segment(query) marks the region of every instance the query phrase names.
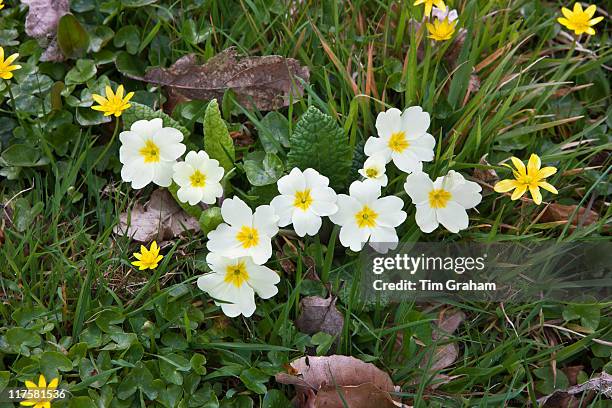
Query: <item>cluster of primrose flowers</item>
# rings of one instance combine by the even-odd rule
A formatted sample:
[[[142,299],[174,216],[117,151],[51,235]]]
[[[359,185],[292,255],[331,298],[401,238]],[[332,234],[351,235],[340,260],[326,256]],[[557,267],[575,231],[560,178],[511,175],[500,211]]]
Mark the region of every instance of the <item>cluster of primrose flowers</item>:
[[[401,171],[408,174],[404,188],[416,208],[415,222],[423,232],[430,233],[441,226],[454,234],[469,227],[468,212],[482,201],[481,187],[454,171],[433,180],[423,170],[423,163],[433,161],[436,141],[429,132],[430,115],[417,105],[403,111],[393,108],[378,114],[375,126],[378,134],[366,140],[364,151],[368,158],[359,172],[364,178],[350,184],[349,194],[339,194],[329,186],[329,179],[312,168],[303,169],[295,168],[277,181],[278,195],[267,205],[259,205],[254,211],[239,197],[225,198],[221,205],[222,223],[207,235],[207,262],[212,272],[200,277],[197,282],[199,288],[208,293],[228,317],[251,316],[256,309],[255,293],[266,300],[278,292],[279,275],[265,265],[272,256],[272,240],[281,227],[291,226],[299,237],[314,236],[319,232],[325,216],[338,226],[340,244],[356,252],[362,250],[366,242],[375,250],[382,253],[396,247],[399,241],[396,230],[407,218],[403,200],[396,196],[382,196],[382,189],[388,182],[386,167],[391,162]],[[164,127],[161,119],[136,121],[129,130],[120,133],[121,178],[137,190],[152,183],[166,188],[174,181],[179,187],[177,199],[191,205],[215,203],[223,194],[221,182],[225,172],[218,162],[203,151],[189,151],[182,162],[178,160],[186,151],[181,131],[170,127]],[[526,168],[519,159],[511,158],[516,168],[515,179],[502,181],[494,188],[504,192],[514,189],[511,199],[518,199],[528,188],[537,204],[541,202],[540,187],[557,192],[545,179],[557,170],[550,167],[540,168],[540,159],[533,154]],[[116,116],[129,107],[122,88],[115,93],[107,89],[107,96],[96,109]],[[154,241],[149,249],[142,246],[133,264],[141,269],[155,269],[163,257]]]

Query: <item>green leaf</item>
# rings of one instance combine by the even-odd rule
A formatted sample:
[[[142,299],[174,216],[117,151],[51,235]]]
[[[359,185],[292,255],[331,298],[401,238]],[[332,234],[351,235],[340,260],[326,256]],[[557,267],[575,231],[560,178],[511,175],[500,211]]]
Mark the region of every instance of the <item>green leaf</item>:
[[[22,144],[15,144],[10,146],[2,152],[1,157],[5,165],[20,167],[26,167],[35,166],[41,156],[37,149],[30,145]]]
[[[85,53],[89,46],[89,36],[87,32],[75,17],[71,14],[66,14],[60,18],[57,30],[57,39],[59,47],[63,54],[68,58],[77,58]]]
[[[258,369],[254,368],[250,368],[242,371],[240,378],[241,380],[248,389],[258,394],[265,394],[267,390],[265,383],[268,382],[269,377]]]
[[[189,136],[189,131],[173,118],[161,111],[155,111],[151,108],[145,105],[133,102],[129,102],[132,106],[122,114],[124,126],[124,129],[129,129],[133,123],[139,120],[151,120],[157,118],[162,118],[164,127],[172,127],[182,132],[185,137]]]
[[[278,112],[272,111],[267,114],[261,121],[258,126],[259,134],[259,138],[265,151],[272,153],[276,153],[290,146],[289,141],[289,124],[287,118]]]
[[[0,371],[0,392],[1,392],[5,389],[8,384],[10,380],[10,372],[8,371]]]
[[[287,157],[288,161],[288,168],[297,167],[301,169],[312,168],[330,179],[330,187],[341,190],[345,185],[351,166],[352,154],[347,137],[344,132],[330,116],[325,114],[312,105],[300,118],[290,139],[291,148]]]
[[[218,225],[222,223],[223,221],[221,214],[221,209],[216,206],[207,209],[202,212],[199,218],[199,223],[202,230],[205,234],[215,229]]]
[[[596,304],[571,304],[566,307],[563,312],[563,318],[568,321],[579,319],[581,326],[594,331],[598,328],[600,321],[600,307]]]
[[[261,151],[250,153],[244,161],[244,169],[247,177],[250,183],[255,186],[262,186],[275,183],[283,174],[284,168],[283,164],[276,154],[272,153],[265,153]]]
[[[116,67],[118,71],[127,76],[143,76],[146,68],[146,65],[141,58],[131,55],[128,52],[122,51],[117,54],[115,62]]]
[[[97,71],[95,64],[93,60],[85,59],[81,59],[76,62],[74,67],[67,73],[65,79],[65,83],[67,86],[81,84],[86,82],[91,79],[96,75]]]
[[[140,33],[137,27],[133,25],[129,25],[121,28],[116,34],[113,41],[113,45],[118,48],[126,47],[125,48],[129,54],[135,54],[138,52],[138,48],[140,44]]]
[[[267,392],[264,397],[262,405],[262,408],[285,408],[291,406],[290,402],[283,392],[279,390],[272,389]]]
[[[205,113],[204,126],[204,146],[205,150],[211,158],[218,160],[221,166],[228,172],[234,167],[235,155],[234,145],[226,125],[221,116],[217,100],[213,99],[208,105]]]
[[[124,7],[133,8],[141,7],[155,3],[158,0],[122,0],[121,2]]]

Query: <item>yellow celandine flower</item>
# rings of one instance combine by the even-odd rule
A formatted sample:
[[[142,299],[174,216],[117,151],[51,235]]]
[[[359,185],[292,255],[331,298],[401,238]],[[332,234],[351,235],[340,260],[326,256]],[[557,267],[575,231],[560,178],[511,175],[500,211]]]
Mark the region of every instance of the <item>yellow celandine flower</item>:
[[[572,11],[564,7],[561,10],[564,16],[559,18],[558,17],[558,22],[570,30],[574,31],[577,36],[583,33],[591,35],[595,35],[596,31],[591,27],[603,20],[603,16],[592,18],[594,16],[596,9],[595,5],[589,5],[585,11],[580,3],[576,2]]]
[[[59,383],[59,379],[55,378],[47,384],[44,375],[39,376],[38,384],[31,381],[26,381],[25,384],[27,388],[32,394],[25,400],[20,402],[20,406],[27,406],[35,408],[50,408],[53,394]]]
[[[5,6],[3,2],[3,0],[0,0],[0,10],[4,8]]]
[[[515,157],[511,157],[512,162],[516,168],[513,172],[515,179],[511,179],[503,180],[495,184],[494,189],[496,192],[503,193],[514,190],[511,196],[511,200],[517,200],[529,189],[534,202],[538,206],[542,201],[542,196],[540,192],[540,187],[554,194],[558,193],[555,187],[544,180],[557,172],[557,168],[553,167],[547,167],[541,168],[541,158],[535,154],[531,154],[526,168],[522,161]]]
[[[133,261],[132,265],[139,267],[139,270],[154,269],[156,268],[163,257],[163,255],[159,255],[160,248],[154,240],[151,245],[149,251],[145,246],[141,245],[141,252],[132,254],[137,258],[137,261]]]
[[[124,98],[124,88],[121,84],[117,89],[116,93],[114,93],[110,86],[106,86],[105,91],[106,97],[93,93],[92,98],[100,105],[96,106],[91,106],[93,110],[104,112],[104,116],[108,116],[115,115],[113,116],[118,117],[127,109],[131,107],[129,103],[130,99],[134,96],[134,92],[129,92]]]
[[[443,0],[416,0],[414,3],[415,6],[422,4],[425,4],[425,16],[429,16],[431,12],[434,5],[438,8],[442,10],[444,13],[446,10],[446,6]]]
[[[436,19],[433,23],[426,23],[429,33],[428,37],[436,41],[445,41],[451,39],[455,31],[457,21],[449,21],[448,17],[443,20]]]
[[[20,69],[22,65],[10,65],[19,57],[19,53],[15,53],[11,55],[5,59],[5,52],[3,47],[0,47],[0,78],[7,80],[13,77],[13,71]]]

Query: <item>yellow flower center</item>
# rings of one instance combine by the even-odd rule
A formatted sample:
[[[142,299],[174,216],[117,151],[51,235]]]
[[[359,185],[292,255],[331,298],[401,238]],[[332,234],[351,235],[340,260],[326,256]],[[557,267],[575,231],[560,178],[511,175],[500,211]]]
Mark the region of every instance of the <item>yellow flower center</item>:
[[[310,207],[313,201],[312,197],[310,193],[310,189],[305,189],[307,190],[296,192],[294,201],[293,206],[304,211],[305,211]]]
[[[259,236],[258,231],[254,228],[246,226],[243,226],[239,231],[237,235],[236,234],[236,239],[239,241],[243,248],[247,249],[258,245],[259,241]]]
[[[379,171],[375,168],[370,167],[372,168],[367,168],[365,171],[367,177],[370,178],[374,178],[378,177],[379,173]]]
[[[378,218],[378,214],[376,212],[366,205],[355,215],[356,222],[359,228],[373,227],[376,226],[376,219]]]
[[[446,207],[452,195],[449,191],[442,189],[435,189],[430,191],[428,196],[429,200],[430,207],[438,209]]]
[[[206,176],[198,170],[196,170],[190,177],[190,182],[192,187],[204,187],[206,184]]]
[[[160,150],[158,146],[151,140],[147,140],[144,147],[143,147],[138,151],[143,158],[145,163],[155,163],[160,161]]]
[[[400,131],[392,134],[388,142],[388,146],[393,152],[400,153],[404,151],[405,149],[409,147],[409,143],[406,137],[405,132]]]
[[[519,175],[516,180],[519,184],[523,185],[529,188],[537,188],[538,186],[539,181],[541,181],[541,178],[531,175],[528,174],[524,175]]]
[[[244,282],[245,282],[249,279],[249,275],[246,269],[245,261],[241,261],[236,264],[232,265],[228,265],[226,268],[226,274],[224,280],[226,283],[231,284],[238,288],[242,286]]]

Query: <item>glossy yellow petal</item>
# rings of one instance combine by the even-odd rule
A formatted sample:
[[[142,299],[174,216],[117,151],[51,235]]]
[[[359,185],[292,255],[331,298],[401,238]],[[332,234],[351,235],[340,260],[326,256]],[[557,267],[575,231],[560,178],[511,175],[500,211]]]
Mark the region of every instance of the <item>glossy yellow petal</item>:
[[[590,18],[592,18],[594,15],[596,11],[597,7],[594,5],[589,5],[584,11],[585,14]]]
[[[108,100],[112,99],[115,96],[113,91],[111,87],[107,85],[105,88],[105,93]]]
[[[538,186],[554,194],[558,194],[558,192],[556,188],[547,182],[540,182],[539,181]]]
[[[163,258],[163,255],[158,255],[155,261],[156,264],[160,262]]]
[[[440,9],[444,12],[446,12],[446,6],[443,0],[434,0],[434,5],[435,3],[436,7]]]
[[[41,388],[46,388],[47,385],[45,377],[41,374],[39,377],[38,383],[38,387]]]
[[[54,378],[49,383],[47,387],[48,389],[52,389],[52,390],[56,388],[57,387],[59,383],[59,379],[58,378]]]
[[[124,92],[124,88],[123,85],[119,85],[115,94],[115,97],[118,99],[123,99]]]
[[[570,10],[564,7],[561,8],[562,13],[566,18],[571,20],[572,16],[573,16],[573,12]]]
[[[527,190],[527,186],[525,185],[517,185],[517,186],[512,195],[511,196],[511,200],[516,200],[520,198],[526,191]]]
[[[4,57],[5,53],[4,52],[4,48],[0,46],[0,62],[1,64],[4,60]]]
[[[590,27],[583,31],[587,34],[590,35],[595,35],[596,33],[596,31],[591,27]]]
[[[605,18],[602,16],[601,16],[594,18],[589,21],[589,25],[592,26],[602,21]]]
[[[576,2],[573,9],[574,13],[581,13],[583,12],[582,5],[578,2]]]
[[[529,190],[535,204],[537,205],[541,204],[542,200],[542,197],[540,191],[538,187],[530,187]]]
[[[567,18],[559,17],[557,20],[560,24],[566,27],[570,24],[569,20],[565,19]]]
[[[530,158],[529,159],[527,167],[527,171],[529,175],[536,175],[538,172],[541,166],[541,162],[540,157],[535,154],[531,154]]]
[[[5,79],[9,79],[13,78],[13,74],[10,72],[1,72],[0,74],[0,78]]]
[[[526,174],[526,170],[525,166],[521,160],[515,157],[512,157],[510,158],[516,169],[520,175],[524,175]]]
[[[128,102],[134,95],[134,92],[130,92],[125,96],[124,101],[124,102]],[[129,105],[128,106],[129,108]]]
[[[505,179],[507,180],[502,180],[495,184],[494,188],[494,192],[495,191],[499,193],[504,193],[516,188],[518,185],[516,181],[517,180]]]
[[[104,97],[100,95],[96,94],[92,94],[92,99],[96,102],[101,105],[108,103],[108,100]]]
[[[557,172],[557,168],[553,167],[545,167],[541,169],[538,172],[536,177],[539,179],[544,179],[548,177],[549,177]]]
[[[7,66],[11,65],[19,56],[19,55],[20,54],[16,53],[11,55],[5,60],[4,64]]]
[[[26,379],[25,384],[25,386],[29,389],[34,389],[38,388],[37,384],[31,381],[27,381]]]
[[[21,401],[20,404],[22,406],[34,406],[39,403],[37,402],[39,401],[35,401],[27,400],[25,401]]]

